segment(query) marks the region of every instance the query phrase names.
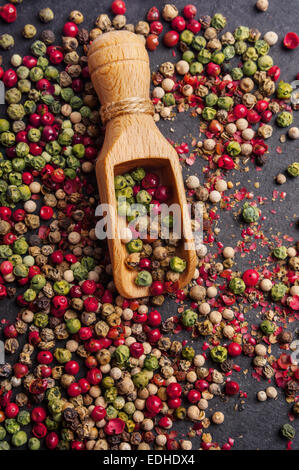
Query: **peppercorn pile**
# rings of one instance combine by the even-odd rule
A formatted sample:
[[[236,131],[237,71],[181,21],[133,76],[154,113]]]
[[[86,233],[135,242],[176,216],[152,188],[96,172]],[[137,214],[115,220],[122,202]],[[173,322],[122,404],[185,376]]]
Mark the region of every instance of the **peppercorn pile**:
[[[237,185],[238,173],[254,172],[266,163],[269,148],[263,140],[272,138],[272,117],[280,128],[292,125],[296,102],[291,102],[292,85],[279,80],[280,71],[268,52],[278,39],[276,32],[261,33],[256,29],[238,25],[233,33],[221,31],[229,25],[228,13],[203,17],[194,5],[185,5],[181,12],[172,4],[152,8],[136,25],[127,24],[125,2],[116,0],[111,5],[112,14],[95,14],[95,27],[90,30],[83,27],[84,14],[72,10],[61,34],[47,27],[37,36],[38,25],[26,24],[21,32],[28,41],[28,53],[23,57],[16,52],[13,35],[5,33],[0,36],[0,46],[11,63],[0,68],[0,76],[5,84],[6,115],[0,117],[0,301],[18,306],[18,316],[12,319],[9,309],[0,316],[7,363],[0,365],[0,450],[12,448],[94,450],[167,449],[232,449],[234,438],[220,434],[221,443],[212,437],[217,426],[230,419],[232,408],[224,415],[225,402],[232,403],[241,412],[251,391],[240,390],[238,374],[248,374],[258,386],[256,401],[276,400],[282,390],[291,409],[279,432],[289,447],[296,445],[294,420],[298,415],[299,368],[290,354],[297,348],[295,324],[299,308],[299,244],[290,236],[266,229],[267,199]],[[149,260],[143,256],[138,262],[141,285],[159,283],[151,298],[124,300],[115,290],[106,244],[97,240],[95,231],[98,197],[95,193],[94,162],[103,139],[98,100],[90,82],[86,56],[90,42],[108,30],[123,28],[136,32],[151,52],[157,49],[160,35],[178,60],[164,62],[153,74],[153,100],[157,121],[162,117],[174,125],[176,115],[186,111],[193,116],[194,127],[191,144],[172,141],[182,162],[189,167],[196,161],[204,162],[203,171],[186,178],[187,197],[194,212],[199,204],[203,207],[203,244],[197,249],[198,265],[190,285],[184,291],[174,286],[185,262],[157,241],[152,244],[153,256],[160,266],[167,257],[171,270],[150,279]],[[157,182],[157,176],[137,167],[132,174],[115,177],[115,189],[147,205],[152,192],[157,201],[167,199],[167,189]],[[231,236],[231,246],[223,246],[219,222],[230,215],[239,222],[241,229]],[[22,7],[20,0],[0,9],[1,20],[13,23]],[[299,165],[295,160],[275,179],[280,185],[299,176]],[[55,18],[51,8],[42,8],[36,22],[51,23]],[[296,33],[290,33],[284,40],[284,48],[296,47]],[[140,240],[126,240],[129,252],[139,252]],[[172,314],[165,318],[157,309],[164,303],[170,303]],[[288,127],[289,139],[299,139],[298,127]],[[271,203],[284,200],[285,194],[274,190]],[[258,0],[257,10],[267,11],[268,0]],[[247,266],[243,271],[237,266],[241,258]],[[134,180],[142,185],[134,195]],[[288,138],[281,135],[281,144]]]
[[[185,271],[187,265],[185,260],[175,255],[177,246],[181,243],[179,237],[173,230],[174,226],[173,214],[164,215],[160,203],[169,203],[170,192],[168,187],[164,185],[159,185],[160,179],[158,174],[147,172],[139,166],[129,174],[115,176],[115,191],[118,204],[118,215],[125,218],[128,223],[124,235],[121,239],[126,245],[128,253],[125,263],[128,268],[139,271],[134,281],[137,286],[149,286],[153,297],[163,293],[164,289],[163,281],[169,282],[171,286],[178,282],[181,274]]]

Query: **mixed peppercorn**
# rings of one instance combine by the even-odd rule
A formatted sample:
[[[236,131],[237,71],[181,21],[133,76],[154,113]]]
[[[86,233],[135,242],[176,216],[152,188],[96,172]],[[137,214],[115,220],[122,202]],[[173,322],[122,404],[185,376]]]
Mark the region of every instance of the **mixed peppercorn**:
[[[7,297],[19,307],[17,318],[3,318],[2,324],[5,353],[13,358],[0,367],[0,450],[27,445],[31,451],[45,445],[49,449],[99,450],[104,449],[192,449],[192,438],[200,436],[202,449],[232,449],[234,441],[231,437],[221,445],[206,431],[212,423],[220,426],[225,419],[223,411],[210,411],[212,398],[219,396],[237,396],[242,406],[248,396],[230,376],[241,371],[235,362],[241,354],[252,358],[254,378],[267,380],[267,388],[258,392],[258,401],[278,398],[277,387],[284,389],[287,401],[292,404],[291,420],[298,415],[299,368],[288,353],[296,348],[295,335],[288,326],[288,318],[295,318],[299,307],[299,244],[287,237],[288,247],[277,236],[267,244],[272,248],[262,264],[240,272],[236,266],[236,254],[246,255],[256,248],[255,238],[266,245],[266,236],[261,232],[263,199],[253,200],[253,194],[243,189],[239,190],[226,178],[233,169],[238,170],[251,157],[259,167],[266,163],[268,147],[264,140],[272,136],[271,118],[276,115],[276,124],[282,128],[292,125],[291,85],[279,80],[280,71],[268,53],[279,37],[273,32],[266,33],[262,40],[260,31],[243,26],[219,36],[228,22],[222,14],[199,17],[196,6],[186,4],[181,15],[175,5],[165,4],[161,12],[154,6],[136,26],[126,23],[126,2],[115,0],[110,6],[115,18],[100,13],[91,32],[81,27],[84,17],[80,11],[72,11],[63,28],[61,45],[57,45],[54,31],[45,29],[38,40],[35,25],[26,25],[22,33],[24,38],[33,39],[28,56],[12,54],[10,68],[0,68],[0,75],[6,87],[7,116],[0,119],[0,256],[0,299]],[[199,203],[204,205],[203,220],[204,241],[197,249],[198,264],[191,283],[184,291],[175,286],[186,262],[175,255],[175,243],[155,241],[150,251],[147,244],[127,231],[124,239],[128,252],[127,265],[138,270],[137,285],[151,285],[152,297],[135,300],[123,299],[115,290],[110,262],[105,243],[97,241],[95,233],[97,197],[94,193],[94,162],[103,139],[98,109],[99,104],[88,75],[87,54],[89,43],[105,31],[124,28],[140,35],[149,50],[155,50],[165,26],[162,20],[172,26],[162,37],[166,47],[178,46],[181,55],[178,63],[166,62],[153,74],[155,118],[175,119],[175,112],[189,111],[200,120],[200,129],[205,139],[194,143],[195,151],[187,158],[189,145],[174,145],[180,158],[190,166],[198,155],[207,163],[203,176],[190,175],[186,180],[187,196],[194,212]],[[149,203],[158,211],[159,203],[168,201],[170,189],[160,183],[158,175],[138,167],[129,174],[115,176],[116,197],[126,197],[119,206],[120,214],[132,222],[131,204],[138,202],[147,211]],[[235,246],[224,246],[217,241],[219,210],[234,210],[242,225],[242,236]],[[166,296],[177,300],[177,313],[164,320],[156,308],[163,304]],[[1,18],[8,22],[16,21],[16,8],[12,4],[1,7]],[[281,436],[290,441],[295,438],[295,428],[287,422],[281,428]],[[0,47],[6,51],[15,46],[11,34],[1,34]],[[53,10],[46,8],[39,12],[40,21],[47,24],[54,19]],[[299,162],[294,162],[287,167],[287,175],[293,179],[299,175]],[[250,309],[261,309],[259,324],[249,323]],[[175,430],[175,421],[185,421],[185,435],[180,437]],[[262,11],[268,10],[268,0],[258,0],[256,7]],[[293,32],[284,42],[286,48],[297,43]],[[270,347],[278,342],[282,352],[276,359]],[[159,221],[157,229],[171,228],[172,220]],[[298,127],[288,129],[289,138],[299,139]],[[183,329],[190,337],[190,341],[177,336]],[[287,176],[279,174],[276,181],[283,185]],[[21,428],[30,424],[29,433]]]
[[[184,272],[187,266],[186,261],[176,255],[176,249],[180,242],[180,235],[173,231],[175,223],[173,214],[161,209],[161,204],[168,206],[170,195],[170,190],[167,186],[160,184],[160,177],[156,174],[139,167],[134,169],[131,173],[116,176],[114,180],[118,212],[119,217],[125,217],[128,224],[121,242],[126,244],[128,254],[125,263],[128,268],[139,271],[135,278],[135,285],[142,287],[149,287],[153,297],[164,293],[164,281],[168,282],[169,287],[174,286],[179,280],[180,274]]]

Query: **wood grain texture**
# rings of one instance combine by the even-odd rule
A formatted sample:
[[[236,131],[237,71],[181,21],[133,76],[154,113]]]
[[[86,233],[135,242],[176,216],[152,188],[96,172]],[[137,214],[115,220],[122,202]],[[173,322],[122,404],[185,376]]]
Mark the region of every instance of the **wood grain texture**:
[[[183,257],[187,262],[187,267],[184,273],[180,275],[179,288],[184,287],[191,280],[195,270],[197,261],[187,207],[181,169],[176,151],[163,136],[158,129],[152,117],[146,114],[137,113],[116,117],[107,123],[104,144],[98,156],[96,167],[96,173],[101,202],[110,205],[114,208],[112,216],[113,238],[108,240],[108,244],[116,288],[121,295],[126,298],[137,298],[149,296],[149,288],[136,286],[134,280],[138,272],[127,269],[125,262],[128,253],[125,246],[121,242],[118,236],[118,231],[122,223],[116,214],[116,202],[114,187],[114,176],[130,171],[138,165],[159,173],[163,183],[170,187],[172,191],[170,204],[175,203],[179,204],[181,209],[181,222],[184,230],[183,239],[177,251],[179,256]],[[96,91],[102,104],[119,101],[129,97],[149,98],[150,77],[149,58],[146,50],[140,40],[135,34],[125,31],[113,31],[102,35],[93,42],[90,48],[88,61],[91,78]]]

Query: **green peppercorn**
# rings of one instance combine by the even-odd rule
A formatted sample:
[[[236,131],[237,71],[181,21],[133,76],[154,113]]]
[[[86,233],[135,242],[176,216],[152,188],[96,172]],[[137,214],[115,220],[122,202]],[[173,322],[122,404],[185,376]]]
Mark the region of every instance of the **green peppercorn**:
[[[71,334],[75,334],[79,331],[81,327],[81,323],[79,319],[77,318],[72,318],[68,320],[67,319],[66,325],[67,329]]]
[[[287,127],[291,125],[293,121],[293,116],[290,112],[284,111],[282,111],[277,115],[276,122],[279,127]]]
[[[126,246],[129,253],[134,253],[141,252],[143,248],[143,244],[142,240],[138,239],[134,239],[136,240],[131,240]]]
[[[0,426],[0,441],[3,441],[4,440],[6,435],[6,431],[4,427],[2,426]]]
[[[186,29],[180,34],[180,41],[184,42],[185,44],[190,45],[192,42],[194,37],[194,33]]]
[[[36,35],[37,31],[34,25],[30,24],[26,24],[23,29],[22,33],[24,38],[29,39],[31,39]]]
[[[54,17],[54,15],[53,11],[49,8],[44,8],[39,11],[39,16],[40,20],[44,23],[47,23],[53,21]]]
[[[287,248],[284,246],[280,246],[282,247],[278,247],[273,250],[273,255],[278,259],[279,259],[283,260],[287,258],[288,254],[287,253]]]
[[[257,66],[255,62],[251,60],[247,60],[243,65],[243,67],[242,69],[245,76],[250,76],[254,75],[257,70]]]
[[[6,441],[0,441],[0,450],[10,450],[10,446],[8,442]]]
[[[34,55],[38,57],[40,56],[44,56],[46,54],[47,46],[42,41],[38,40],[36,40],[31,46],[31,51],[33,54]]]
[[[0,36],[0,48],[2,48],[4,50],[8,50],[14,47],[14,39],[12,35],[6,33],[1,35]]]
[[[229,288],[233,293],[238,295],[242,294],[245,290],[246,287],[244,281],[240,278],[236,277],[232,279],[231,280],[229,284]]]
[[[17,417],[17,421],[20,425],[25,426],[29,424],[31,420],[30,415],[30,413],[26,410],[21,410],[18,415]]]
[[[240,26],[236,28],[234,32],[234,36],[237,41],[244,41],[249,38],[250,31],[248,27],[244,26]]]
[[[186,261],[176,256],[175,256],[170,259],[170,269],[175,272],[181,273],[185,271],[186,267]]]
[[[241,149],[240,144],[236,141],[231,141],[228,145],[227,147],[227,151],[229,155],[234,157],[240,154],[241,153]],[[217,104],[218,104],[219,107],[219,103],[220,97]]]
[[[129,359],[130,355],[130,351],[127,345],[121,345],[117,347],[114,353],[114,357],[117,363],[118,364],[122,365],[123,364]]]
[[[256,222],[259,218],[259,212],[257,208],[247,203],[245,203],[243,207],[242,214],[244,221],[248,223]]]
[[[195,57],[195,55],[192,50],[188,50],[184,52],[182,56],[182,60],[183,60],[190,64],[192,63]]]
[[[224,362],[227,358],[228,353],[226,348],[222,346],[219,345],[211,349],[210,353],[211,357],[214,362],[220,363]]]
[[[208,121],[213,120],[216,116],[217,112],[216,109],[209,107],[205,107],[202,112],[202,115],[203,119],[208,120]]]
[[[198,318],[198,316],[196,312],[191,309],[186,309],[182,314],[182,322],[184,326],[188,327],[192,326],[197,322]]]
[[[282,299],[285,295],[287,291],[287,287],[282,283],[278,283],[273,286],[271,290],[271,296],[274,301],[278,301]]]
[[[151,275],[150,272],[143,270],[144,271],[140,271],[135,279],[135,283],[137,286],[144,287],[150,286],[152,284],[153,280]]]
[[[289,175],[293,177],[298,177],[299,175],[299,162],[295,162],[291,164],[290,164],[287,169]]]
[[[293,89],[292,85],[283,81],[280,81],[277,88],[276,92],[279,99],[288,99],[290,98],[293,91]]]
[[[197,57],[198,62],[203,63],[201,64],[206,64],[210,62],[212,54],[211,53],[208,49],[203,49],[199,51]]]
[[[231,60],[235,55],[235,49],[233,45],[227,45],[223,50],[223,52],[225,60]]]
[[[171,106],[175,105],[175,99],[173,94],[171,93],[165,93],[165,95],[164,95],[162,100],[166,107],[167,106]]]
[[[198,75],[202,73],[203,69],[203,65],[199,62],[193,62],[190,66],[190,73],[193,75]]]
[[[187,346],[183,348],[181,353],[183,358],[191,362],[195,355],[195,351],[193,347]]]
[[[291,424],[287,423],[281,427],[281,433],[283,437],[289,440],[293,440],[296,434],[296,430],[295,429]]]
[[[205,102],[207,106],[208,107],[212,107],[216,105],[218,100],[218,96],[217,95],[213,93],[209,93],[205,98]]]
[[[271,335],[275,330],[275,324],[272,322],[268,320],[264,320],[260,325],[260,327],[264,334],[269,335]]]
[[[17,423],[16,419],[12,418],[11,418],[4,420],[4,424],[6,431],[10,434],[14,434],[20,431],[20,427],[19,423]]]
[[[39,450],[40,448],[40,440],[34,437],[31,437],[28,442],[28,446],[30,450]]]
[[[198,51],[204,48],[205,48],[207,42],[206,39],[202,36],[194,36],[191,45],[194,50]]]
[[[257,51],[259,55],[263,56],[267,54],[269,51],[270,47],[268,43],[264,40],[260,40],[260,39],[255,42],[254,46]]]
[[[211,58],[212,62],[216,63],[216,64],[220,65],[224,62],[225,58],[225,56],[223,52],[217,51],[213,53]]]
[[[148,354],[150,355],[147,355],[144,361],[144,366],[146,370],[152,371],[158,369],[159,365],[159,364],[158,360],[156,356],[152,354]]]
[[[53,288],[56,293],[60,295],[66,295],[68,294],[70,289],[70,285],[67,281],[63,280],[59,281],[56,281],[53,286]]]
[[[259,58],[257,64],[258,64],[258,68],[262,71],[266,71],[270,69],[273,65],[273,58],[268,55],[264,55]]]
[[[141,389],[146,388],[149,382],[149,378],[145,372],[146,371],[140,371],[132,377],[132,380],[137,389]]]
[[[221,14],[220,13],[216,13],[213,17],[211,22],[211,26],[217,30],[220,30],[226,27],[227,21],[225,17]]]
[[[22,431],[17,431],[12,437],[12,443],[15,447],[19,447],[25,444],[26,444],[27,440],[27,436],[26,432]]]
[[[232,107],[234,103],[232,98],[228,96],[222,96],[224,97],[219,97],[218,102],[217,100],[217,105],[220,109],[224,109],[227,111],[229,111]]]
[[[10,127],[10,122],[5,119],[1,118],[0,121],[0,133],[6,132],[9,131]]]
[[[43,275],[39,274],[36,275],[32,277],[30,285],[33,290],[36,291],[40,291],[46,284],[46,279]],[[61,282],[63,282],[62,280]]]
[[[70,351],[66,349],[60,348],[56,348],[54,355],[57,361],[62,364],[67,362],[70,361],[72,356]]]

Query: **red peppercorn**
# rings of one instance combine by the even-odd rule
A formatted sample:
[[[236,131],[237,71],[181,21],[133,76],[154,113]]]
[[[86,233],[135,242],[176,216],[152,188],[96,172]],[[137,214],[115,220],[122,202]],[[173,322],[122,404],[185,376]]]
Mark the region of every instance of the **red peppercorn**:
[[[18,81],[18,78],[16,72],[12,69],[8,69],[4,72],[2,80],[5,86],[5,87],[10,88],[15,86]]]
[[[159,45],[159,43],[158,36],[155,34],[150,34],[146,39],[146,45],[149,50],[152,51],[156,50]]]
[[[166,33],[163,38],[164,45],[167,47],[173,47],[178,44],[179,39],[179,35],[177,31],[173,30],[171,30]]]
[[[17,363],[13,365],[14,374],[17,378],[21,378],[25,376],[28,372],[28,370],[29,370],[27,365],[19,363]]]
[[[160,35],[162,33],[163,29],[163,24],[159,21],[155,21],[151,23],[150,28],[151,33],[155,34],[156,35]]]
[[[88,392],[90,390],[91,386],[89,382],[84,378],[82,378],[78,381],[78,385],[79,385],[81,389],[81,393],[83,394]]]
[[[161,333],[158,329],[154,329],[148,332],[148,339],[150,343],[157,343],[161,337]]]
[[[167,403],[169,407],[169,408],[174,409],[175,409],[181,406],[182,401],[181,398],[170,398],[172,399],[168,399]]]
[[[193,389],[188,392],[187,398],[190,403],[197,403],[201,398],[201,394],[198,390],[194,389]]]
[[[273,116],[273,113],[269,110],[267,110],[263,112],[261,116],[261,119],[263,123],[266,123],[270,122]]]
[[[201,26],[200,22],[194,19],[192,19],[187,25],[187,29],[196,34],[201,30]]]
[[[154,281],[151,286],[150,289],[152,295],[154,296],[158,296],[163,294],[164,288],[163,283],[160,281]]]
[[[247,115],[248,110],[245,105],[241,104],[237,104],[233,109],[233,112],[236,118],[245,118]]]
[[[45,424],[41,423],[37,423],[33,426],[32,431],[33,435],[37,438],[40,439],[46,436],[47,432],[47,428],[46,428]]]
[[[1,299],[7,296],[7,291],[5,286],[1,285],[0,286],[0,299]]]
[[[98,308],[99,304],[96,298],[94,297],[89,297],[84,300],[84,307],[87,312],[96,312]]]
[[[148,12],[146,18],[148,22],[151,22],[156,21],[160,19],[160,13],[157,7],[152,7]]]
[[[195,5],[191,4],[187,4],[183,9],[183,14],[186,19],[192,19],[196,16],[197,12],[197,9]]]
[[[78,27],[75,23],[71,22],[66,22],[63,28],[63,35],[69,37],[76,37],[78,33]]]
[[[52,368],[45,365],[41,367],[40,370],[42,378],[46,378],[51,377],[52,373]]]
[[[273,66],[267,71],[267,75],[269,75],[272,79],[272,80],[276,81],[278,80],[280,76],[280,72],[281,72],[279,67],[277,66]]]
[[[13,270],[13,264],[9,261],[3,261],[0,266],[0,268],[1,274],[6,275],[10,274]]]
[[[43,422],[46,418],[47,415],[45,409],[41,407],[37,407],[33,409],[31,413],[31,417],[32,421],[36,422],[37,423]]]
[[[109,436],[121,434],[124,431],[125,427],[125,421],[119,418],[113,418],[112,420],[111,418],[105,426],[104,429],[105,434]]]
[[[67,374],[74,375],[78,374],[79,370],[80,370],[79,363],[76,361],[68,361],[65,365],[65,370]]]
[[[100,406],[95,406],[91,413],[91,416],[93,420],[97,422],[100,421],[105,418],[106,414],[106,410],[104,407]]]
[[[289,49],[294,49],[298,47],[299,43],[299,38],[297,34],[293,32],[290,32],[286,34],[283,41],[284,46]]]
[[[239,344],[235,342],[233,342],[229,344],[227,348],[228,352],[231,357],[235,357],[239,356],[242,352],[242,346]]]
[[[46,365],[51,363],[52,361],[53,363],[53,356],[51,352],[49,351],[40,351],[37,355],[37,361],[41,364],[46,364]]]
[[[253,269],[247,269],[243,274],[242,278],[247,287],[253,287],[257,284],[259,279],[259,275],[257,271]]]
[[[63,60],[63,55],[62,51],[56,49],[51,52],[49,56],[50,61],[52,64],[56,64],[56,65],[62,62]]]
[[[48,220],[52,218],[53,216],[53,211],[52,207],[48,206],[42,206],[40,210],[40,217],[44,220]]]
[[[166,416],[161,417],[158,423],[158,426],[163,428],[166,429],[171,429],[173,423],[170,417]]]
[[[5,414],[7,418],[11,419],[15,418],[18,414],[19,412],[19,408],[17,404],[12,402],[8,404],[7,405],[5,409]]]
[[[55,251],[54,251],[51,256],[51,261],[55,264],[61,264],[64,258],[63,253],[59,250]]]
[[[156,310],[152,310],[148,315],[148,324],[151,326],[159,326],[161,323],[161,314]]]
[[[0,66],[0,80],[1,80],[4,74],[4,70],[3,67]]]
[[[146,400],[146,404],[145,404],[148,411],[153,415],[154,415],[158,414],[161,410],[163,406],[162,401],[159,397],[155,395],[150,395]]]
[[[256,111],[259,113],[261,113],[267,109],[269,104],[266,100],[258,100],[255,106]]]
[[[143,343],[134,342],[136,343],[131,344],[130,349],[130,353],[134,358],[138,358],[142,356],[144,352],[144,348],[142,344]]]
[[[225,390],[226,394],[230,395],[234,395],[238,393],[239,391],[239,386],[237,382],[231,381],[227,381],[226,384]]]
[[[102,372],[97,368],[93,368],[87,372],[86,378],[90,384],[91,383],[93,385],[97,385],[101,382],[102,378]]]
[[[171,23],[171,27],[175,30],[179,32],[180,32],[184,31],[186,27],[186,23],[185,19],[182,16],[178,16],[174,18]]]
[[[6,4],[0,7],[0,15],[3,20],[8,23],[12,23],[15,21],[16,21],[17,16],[17,12],[16,8],[13,4],[9,3]]]
[[[6,338],[16,338],[18,335],[18,333],[15,327],[16,326],[12,324],[7,324],[3,330],[3,333]]]
[[[58,435],[54,432],[50,432],[46,437],[45,442],[48,449],[53,450],[56,448],[59,442],[59,440]]]
[[[209,62],[206,66],[205,70],[208,75],[215,77],[219,75],[221,71],[221,67],[219,65],[212,62]]]
[[[196,390],[197,390],[201,392],[202,392],[207,389],[209,385],[208,382],[202,379],[200,379],[195,382],[195,386]]]
[[[81,388],[78,383],[74,382],[75,383],[70,384],[67,389],[67,392],[70,397],[76,397],[80,395],[81,393]]]
[[[182,388],[180,384],[179,383],[173,382],[168,385],[166,389],[166,394],[167,392],[168,397],[173,398],[177,398],[181,396],[182,392]]]
[[[254,109],[249,109],[247,115],[247,119],[250,124],[255,124],[260,121],[261,117],[260,116]]]
[[[114,14],[117,15],[124,15],[126,11],[126,6],[124,1],[120,0],[114,0],[111,5],[111,9]]]

